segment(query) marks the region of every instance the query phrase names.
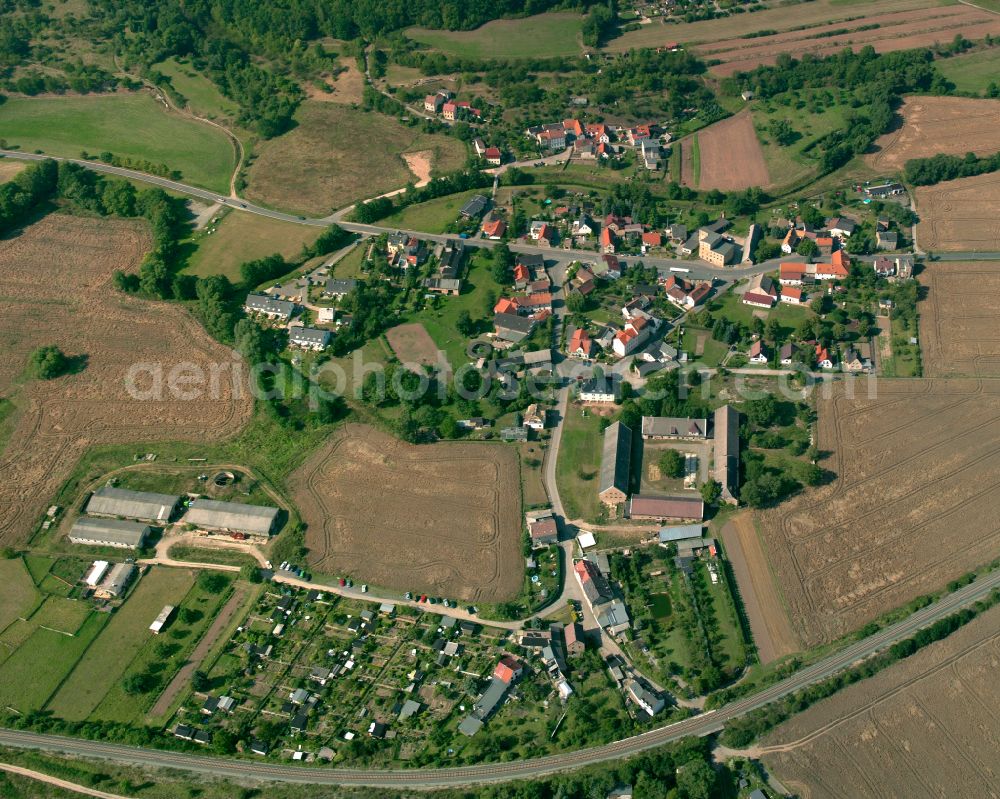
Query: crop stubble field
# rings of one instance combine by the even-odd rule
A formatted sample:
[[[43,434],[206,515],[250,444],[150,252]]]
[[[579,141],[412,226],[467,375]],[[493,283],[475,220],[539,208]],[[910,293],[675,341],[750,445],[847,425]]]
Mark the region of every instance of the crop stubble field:
[[[919,276],[920,283],[927,287],[927,296],[920,306],[920,336],[924,374],[930,377],[1000,377],[1000,262],[937,262],[926,264]]]
[[[856,683],[797,715],[774,730],[764,742],[763,760],[787,788],[804,799],[848,797],[855,799],[905,795],[918,796],[996,797],[1000,773],[1000,693],[994,690],[996,669],[1000,663],[1000,608],[994,607],[955,633],[869,679]]]
[[[179,363],[192,363],[208,371],[216,364],[233,364],[233,353],[210,339],[199,324],[181,307],[141,300],[117,292],[110,283],[114,270],[134,271],[149,245],[149,235],[140,223],[49,215],[0,248],[0,297],[5,311],[0,322],[0,395],[16,397],[20,411],[8,444],[0,459],[0,542],[23,542],[48,503],[86,450],[94,445],[136,442],[138,452],[145,441],[216,440],[236,434],[249,419],[253,405],[247,391],[238,394],[231,381],[220,380],[217,395],[194,400],[175,399],[166,391],[161,400],[134,399],[127,390],[126,377],[132,363],[161,364],[165,375]],[[53,380],[20,382],[29,354],[40,345],[55,344],[70,356],[86,355],[87,365],[82,371]]]
[[[483,443],[442,443],[415,447],[367,425],[347,425],[290,477],[293,496],[307,525],[306,540],[313,568],[327,574],[348,574],[380,586],[437,594],[472,601],[501,601],[515,597],[522,585],[520,494],[517,455],[513,448]]]
[[[839,476],[831,484],[805,493],[759,516],[760,528],[795,629],[806,646],[832,640],[921,595],[938,588],[996,556],[1000,528],[1000,384],[970,380],[879,380],[872,399],[864,382],[855,386],[855,398],[848,397],[848,385],[833,387],[832,396],[819,400],[818,448],[832,453],[826,465]]]
[[[981,156],[990,155],[1000,150],[1000,100],[974,98],[918,96],[907,98],[898,110],[903,119],[903,125],[876,140],[876,152],[866,157],[869,165],[878,170],[888,172],[902,169],[909,159],[928,158],[938,154],[964,155],[971,151]]]
[[[761,146],[748,109],[737,114],[714,124],[697,133],[700,164],[698,187],[703,190],[718,189],[724,191],[740,190],[755,186],[763,187],[771,182]]]
[[[722,62],[710,68],[715,74],[724,75],[753,70],[757,65],[774,65],[780,53],[800,57],[805,53],[819,57],[838,53],[847,46],[856,50],[869,45],[879,52],[888,52],[927,46],[950,41],[959,33],[972,40],[1000,33],[1000,16],[966,5],[954,5],[945,7],[932,7],[902,11],[883,11],[876,6],[869,15],[848,21],[833,21],[828,24],[752,38],[733,38],[713,41],[695,48],[696,52],[706,60]],[[797,10],[786,12],[789,18],[798,18]]]
[[[968,251],[991,252],[1000,251],[1000,173],[988,173],[981,175],[944,182],[931,186],[915,188],[916,207],[920,220],[917,226],[917,240],[924,251]]]

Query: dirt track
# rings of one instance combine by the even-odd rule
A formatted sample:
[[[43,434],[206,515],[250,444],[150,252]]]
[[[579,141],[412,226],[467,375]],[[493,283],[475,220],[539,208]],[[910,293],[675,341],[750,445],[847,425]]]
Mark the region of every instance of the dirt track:
[[[870,679],[856,683],[798,715],[773,731],[764,742],[763,761],[789,789],[805,799],[913,796],[996,797],[1000,765],[1000,736],[996,721],[1000,716],[1000,695],[994,689],[994,677],[1000,653],[1000,608],[995,607],[946,639],[936,643]]]
[[[718,189],[724,191],[740,190],[755,186],[763,187],[771,183],[761,146],[755,131],[749,109],[745,109],[734,116],[711,125],[697,133],[700,159],[700,173],[698,177],[698,188],[703,190]]]
[[[291,489],[307,526],[306,542],[314,570],[327,574],[350,574],[360,581],[400,591],[410,590],[473,601],[500,601],[512,598],[521,589],[523,569],[520,548],[521,514],[517,456],[515,449],[495,444],[453,443],[413,446],[366,425],[348,425],[291,476]]]
[[[832,398],[819,401],[818,448],[833,453],[825,465],[840,476],[831,484],[805,493],[760,516],[760,530],[792,617],[792,624],[805,646],[832,640],[923,594],[936,589],[996,556],[1000,533],[1000,383],[966,380],[882,380],[877,382],[877,396],[869,400],[861,384],[853,400],[840,383]]]
[[[0,395],[13,398],[20,411],[0,462],[0,541],[23,542],[85,451],[94,445],[135,442],[138,453],[150,442],[177,440],[212,441],[236,434],[249,419],[253,405],[245,390],[238,397],[231,380],[220,379],[216,398],[176,399],[166,387],[158,399],[135,399],[125,386],[130,366],[137,364],[161,364],[165,376],[178,364],[189,363],[208,372],[217,364],[231,369],[236,362],[233,353],[210,339],[199,324],[180,306],[140,300],[117,292],[110,283],[114,270],[134,271],[150,242],[144,227],[138,223],[48,215],[0,248],[0,294],[6,303],[0,325]],[[30,353],[40,345],[56,344],[69,356],[86,356],[86,365],[80,372],[48,381],[32,380],[20,384]],[[140,379],[138,389],[151,388],[151,380]]]
[[[767,558],[755,528],[752,512],[748,511],[735,516],[722,528],[721,535],[728,559],[733,567],[743,605],[749,621],[760,662],[766,664],[783,656],[797,651],[801,648],[793,631],[773,578]]]

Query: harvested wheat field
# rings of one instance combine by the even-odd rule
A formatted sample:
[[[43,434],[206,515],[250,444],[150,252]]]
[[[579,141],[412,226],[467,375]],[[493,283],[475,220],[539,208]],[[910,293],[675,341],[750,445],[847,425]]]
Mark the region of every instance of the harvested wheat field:
[[[981,175],[949,181],[926,187],[918,187],[915,191],[916,207],[920,220],[917,226],[917,239],[922,249],[927,251],[988,252],[1000,251],[1000,173],[989,173]]]
[[[789,720],[767,736],[761,752],[764,763],[790,791],[803,799],[874,799],[878,797],[1000,797],[1000,694],[995,689],[995,675],[1000,662],[1000,608],[995,607],[945,639],[935,643],[873,677],[850,686]]]
[[[902,169],[908,160],[931,157],[938,154],[965,155],[968,151],[981,155],[990,155],[1000,150],[1000,100],[971,98],[918,96],[907,98],[899,109],[904,121],[901,127],[876,139],[876,151],[865,158],[874,169],[887,172]],[[998,30],[1000,34],[1000,17],[996,17]]]
[[[1000,534],[1000,382],[965,380],[881,380],[877,384],[859,381],[854,385],[856,398],[849,397],[850,383],[831,387],[832,396],[819,400],[818,449],[832,453],[825,465],[839,476],[830,485],[810,490],[759,516],[760,530],[795,629],[806,647],[830,640],[858,628],[891,609],[939,587],[997,556]],[[876,396],[868,399],[867,386],[874,385]]]
[[[180,306],[140,300],[113,290],[111,278],[114,270],[134,271],[151,242],[143,223],[85,219],[53,214],[34,224],[0,248],[0,289],[5,311],[0,320],[0,396],[12,398],[19,409],[16,424],[0,460],[0,541],[22,542],[87,448],[102,444],[180,440],[212,440],[235,435],[251,417],[252,399],[222,378],[217,398],[190,400],[174,399],[166,389],[161,399],[133,399],[125,385],[130,366],[138,363],[161,364],[165,375],[177,364],[188,363],[207,370],[216,364],[232,366],[235,354],[210,339],[199,324]],[[57,344],[68,356],[86,356],[86,366],[79,372],[55,379],[21,381],[30,353],[41,345]],[[140,381],[137,388],[149,389],[149,381]]]
[[[448,361],[440,352],[437,346],[423,325],[419,323],[408,323],[393,327],[386,331],[386,338],[393,351],[401,363],[413,365],[433,365]]]
[[[972,376],[979,377],[1000,377],[1000,262],[937,262],[926,264],[919,276],[920,283],[927,288],[927,296],[919,307],[920,336],[924,374],[930,377]]]
[[[291,477],[292,492],[307,526],[306,538],[311,566],[326,574],[350,574],[361,580],[393,589],[430,593],[472,601],[503,601],[516,596],[523,582],[523,561],[520,550],[521,510],[517,453],[513,448],[485,443],[442,443],[420,446],[410,445],[372,427],[349,424]]]
[[[921,47],[951,41],[958,32],[970,40],[1000,33],[1000,17],[987,11],[965,5],[882,12],[878,12],[848,21],[831,22],[802,29],[749,38],[730,38],[695,47],[695,51],[704,59],[722,62],[710,68],[713,73],[727,76],[737,72],[748,72],[761,65],[773,65],[781,53],[799,57],[806,53],[818,57],[834,54],[848,47],[856,51],[868,45],[880,53]],[[788,13],[786,18],[797,18],[797,14]]]
[[[700,168],[698,178],[698,187],[703,190],[718,189],[724,191],[740,190],[755,186],[762,187],[771,183],[763,153],[748,108],[734,116],[716,123],[697,133],[700,159]]]

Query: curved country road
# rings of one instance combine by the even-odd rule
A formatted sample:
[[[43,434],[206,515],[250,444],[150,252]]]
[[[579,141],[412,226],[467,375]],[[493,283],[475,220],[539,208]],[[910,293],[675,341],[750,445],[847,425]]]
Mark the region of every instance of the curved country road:
[[[687,736],[701,736],[720,731],[726,722],[830,676],[947,615],[982,598],[1000,586],[1000,571],[995,571],[929,605],[900,622],[847,646],[772,686],[715,710],[602,746],[526,760],[440,769],[362,769],[312,768],[166,751],[8,729],[0,730],[0,745],[106,759],[139,766],[169,768],[226,778],[344,786],[430,788],[534,778],[579,767],[610,761],[636,754]]]

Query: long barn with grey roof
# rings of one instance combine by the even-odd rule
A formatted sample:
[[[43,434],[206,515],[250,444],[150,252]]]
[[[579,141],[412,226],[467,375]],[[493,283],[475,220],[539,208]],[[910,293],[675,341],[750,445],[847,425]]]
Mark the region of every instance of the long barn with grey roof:
[[[141,548],[150,532],[150,527],[139,522],[101,518],[81,517],[74,522],[69,534],[69,540],[75,544],[106,546],[127,549],[136,549]]]
[[[86,507],[86,513],[95,516],[122,517],[146,521],[167,523],[180,501],[179,496],[147,492],[134,491],[126,489],[104,486],[93,493]]]
[[[737,493],[739,484],[740,448],[739,433],[740,413],[729,404],[716,409],[714,420],[714,479],[721,484],[723,501],[735,505],[738,501]]]
[[[631,463],[632,433],[631,429],[620,422],[615,422],[605,430],[600,474],[599,497],[604,504],[615,505],[625,502],[628,495]]]
[[[184,517],[183,521],[201,528],[231,532],[241,532],[249,535],[262,536],[269,536],[274,532],[279,512],[278,508],[204,499],[198,499],[193,502]]]

